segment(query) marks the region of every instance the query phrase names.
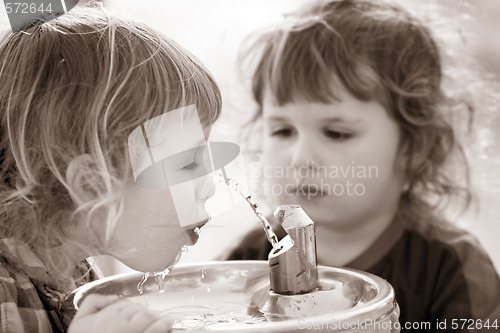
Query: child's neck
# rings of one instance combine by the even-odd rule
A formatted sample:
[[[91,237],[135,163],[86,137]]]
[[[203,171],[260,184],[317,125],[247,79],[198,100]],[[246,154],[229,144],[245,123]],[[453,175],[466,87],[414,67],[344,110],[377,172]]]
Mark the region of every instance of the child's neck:
[[[79,262],[85,258],[83,254],[75,252],[75,249],[65,244],[64,244],[51,248],[48,250],[39,251],[38,255],[42,260],[46,266],[49,273],[54,280],[54,285],[50,287],[60,290],[73,290],[76,286],[73,280],[73,274],[75,269]],[[65,253],[64,259],[62,259],[61,253]]]
[[[333,266],[343,266],[351,262],[365,251],[381,235],[394,219],[395,212],[391,211],[372,218],[367,222],[352,228],[348,228],[340,230],[332,228],[329,224],[316,224],[316,239],[318,263],[322,265]]]
[[[90,256],[100,254],[96,251],[95,253],[89,253],[80,247],[75,245],[79,243],[88,245],[92,244],[92,238],[89,237],[89,231],[85,228],[75,228],[71,230],[67,230],[68,240],[57,246],[51,248],[47,251],[39,251],[38,254],[55,280],[54,283],[56,289],[69,290],[73,290],[76,286],[73,275],[78,265],[86,258]]]

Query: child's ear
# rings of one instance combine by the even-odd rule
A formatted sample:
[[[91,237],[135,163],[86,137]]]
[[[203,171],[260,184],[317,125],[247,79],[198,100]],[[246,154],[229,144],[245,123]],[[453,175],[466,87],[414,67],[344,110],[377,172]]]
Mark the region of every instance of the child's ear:
[[[396,173],[402,180],[403,192],[409,191],[410,183],[410,178],[412,167],[412,165],[414,162],[411,157],[407,143],[399,147],[395,162],[395,167]]]
[[[404,175],[408,169],[410,160],[409,155],[409,151],[408,144],[405,142],[400,142],[397,152],[394,168],[395,168],[396,173]]]
[[[95,198],[97,194],[91,183],[89,181],[94,177],[90,177],[92,170],[92,160],[90,154],[82,154],[72,159],[69,164],[66,170],[66,180],[69,187],[70,196],[75,203],[79,203],[86,202]]]

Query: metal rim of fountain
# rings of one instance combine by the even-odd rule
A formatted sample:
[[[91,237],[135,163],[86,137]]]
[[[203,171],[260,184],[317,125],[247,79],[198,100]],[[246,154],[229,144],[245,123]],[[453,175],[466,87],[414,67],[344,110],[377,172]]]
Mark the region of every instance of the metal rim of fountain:
[[[322,266],[318,266],[320,280],[330,278],[335,275],[347,277],[363,282],[376,288],[376,296],[368,302],[358,305],[349,310],[337,312],[332,314],[315,315],[307,318],[308,322],[354,322],[355,318],[358,323],[363,320],[369,320],[373,322],[385,320],[398,310],[393,289],[387,281],[372,274],[352,269]],[[199,263],[177,265],[166,279],[193,273],[199,274],[202,272],[212,270],[220,270],[223,266],[225,270],[257,269],[268,270],[268,261],[210,261]],[[139,272],[134,272],[110,276],[87,284],[76,289],[68,296],[67,300],[77,310],[81,302],[87,295],[98,292],[124,281],[134,281],[134,287],[143,274]],[[298,329],[298,318],[276,322],[266,322],[254,324],[247,326],[238,327],[238,332],[290,332]],[[235,326],[196,330],[197,332],[208,331],[219,331],[234,332]],[[135,288],[129,292],[121,295],[125,297],[139,296]]]

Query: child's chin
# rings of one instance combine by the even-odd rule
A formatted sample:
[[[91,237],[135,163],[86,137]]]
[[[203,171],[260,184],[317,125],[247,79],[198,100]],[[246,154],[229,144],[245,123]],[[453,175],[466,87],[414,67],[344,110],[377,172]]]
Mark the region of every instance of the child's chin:
[[[296,197],[288,198],[285,202],[285,200],[282,201],[286,203],[279,203],[281,204],[296,205],[300,205],[308,215],[312,218],[314,216],[320,216],[326,214],[324,212],[331,213],[331,203],[318,200],[324,197],[311,199],[308,200],[307,197],[299,196],[294,196]]]
[[[141,260],[138,262],[124,262],[127,266],[135,270],[146,273],[147,272],[151,273],[156,272],[161,272],[174,265],[180,260],[181,254],[181,250],[177,253],[179,254],[166,257],[159,251],[155,258],[156,260]]]

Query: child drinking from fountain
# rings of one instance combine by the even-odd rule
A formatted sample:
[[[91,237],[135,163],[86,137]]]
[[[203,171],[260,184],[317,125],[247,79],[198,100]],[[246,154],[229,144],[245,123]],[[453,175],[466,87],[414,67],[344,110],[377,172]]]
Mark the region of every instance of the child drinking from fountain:
[[[168,189],[141,187],[134,166],[142,164],[131,157],[131,133],[148,133],[149,142],[143,144],[146,163],[155,146],[151,139],[159,137],[164,149],[166,144],[178,149],[194,138],[205,140],[220,111],[222,97],[214,80],[200,62],[175,43],[146,26],[116,17],[94,4],[75,9],[54,20],[7,35],[0,41],[0,180],[0,332],[62,332],[68,330],[74,332],[168,332],[170,324],[142,306],[116,297],[91,295],[85,298],[72,323],[73,313],[65,301],[66,295],[77,287],[99,277],[84,258],[101,254],[112,255],[130,267],[144,272],[161,271],[175,263],[183,246],[195,244],[198,236],[193,229],[206,223],[208,218],[203,202],[213,194],[214,186],[207,176],[198,175],[188,182],[176,185],[182,192],[182,203],[189,207],[190,218],[180,223],[174,196]],[[187,153],[175,154],[175,167],[168,170],[169,177],[186,179],[198,166],[199,150],[186,149]],[[188,122],[187,117],[174,115],[179,111],[196,110],[200,131],[196,133],[182,125]],[[203,142],[193,142],[195,148]]]
[[[259,52],[251,79],[253,97],[259,107],[253,120],[262,122],[262,147],[263,171],[271,204],[300,204],[316,224],[318,264],[354,268],[381,276],[392,284],[400,310],[401,327],[410,331],[413,323],[430,323],[432,332],[444,328],[452,331],[472,329],[497,330],[500,323],[500,280],[489,258],[473,236],[447,222],[441,209],[444,202],[452,198],[462,198],[467,205],[470,199],[466,158],[446,114],[460,112],[459,96],[446,96],[444,90],[441,51],[428,28],[401,8],[383,1],[355,0],[329,0],[315,3],[288,17],[281,26],[261,35],[252,46],[253,53]],[[234,260],[267,259],[271,246],[260,229],[249,234],[228,258]],[[461,171],[448,169],[452,165],[464,166]]]

